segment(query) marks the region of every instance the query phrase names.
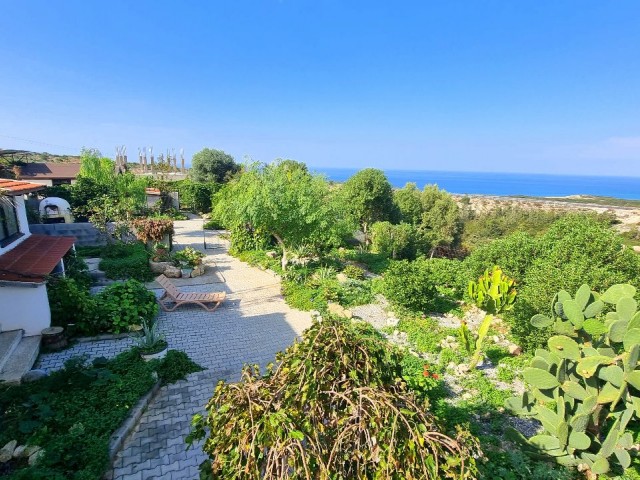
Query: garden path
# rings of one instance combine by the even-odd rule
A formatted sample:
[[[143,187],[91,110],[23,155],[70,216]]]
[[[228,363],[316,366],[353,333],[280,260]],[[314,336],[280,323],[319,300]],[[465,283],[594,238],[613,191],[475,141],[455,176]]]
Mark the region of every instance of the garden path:
[[[205,263],[214,274],[178,282],[182,291],[226,291],[227,299],[215,312],[207,312],[198,306],[184,306],[173,312],[161,312],[158,318],[160,330],[165,334],[170,348],[184,351],[206,370],[189,376],[186,380],[162,388],[142,417],[136,429],[124,444],[113,465],[112,479],[198,479],[198,465],[206,458],[198,446],[187,450],[184,441],[193,415],[202,411],[218,380],[238,381],[243,363],[257,363],[263,365],[274,360],[276,352],[283,350],[311,324],[310,314],[289,308],[280,295],[280,281],[271,274],[245,264],[227,254],[228,242],[207,231],[207,250],[204,249],[201,218],[175,222],[174,242],[180,248],[191,246],[207,253]],[[65,360],[75,355],[87,354],[91,358],[102,356],[113,357],[131,346],[131,338],[79,343],[62,352],[42,354],[37,368],[53,370],[61,367]]]

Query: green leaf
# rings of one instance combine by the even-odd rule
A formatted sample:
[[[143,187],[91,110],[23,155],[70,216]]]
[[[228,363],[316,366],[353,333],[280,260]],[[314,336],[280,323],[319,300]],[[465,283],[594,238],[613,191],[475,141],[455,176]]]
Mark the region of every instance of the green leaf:
[[[585,284],[583,284],[576,293],[575,297],[575,301],[580,310],[584,310],[591,296],[591,290],[589,286]]]
[[[565,381],[561,386],[562,390],[569,396],[578,400],[584,400],[588,396],[587,392],[578,382],[570,381]]]
[[[524,380],[531,385],[539,389],[547,389],[557,387],[559,384],[555,376],[546,371],[536,368],[525,368],[523,374]]]
[[[640,390],[640,370],[635,370],[625,375],[625,380],[631,385],[638,390]]]
[[[620,319],[626,322],[629,322],[637,312],[637,301],[633,298],[621,298],[616,304],[616,311],[618,314]]]
[[[549,338],[548,342],[549,350],[562,358],[565,358],[577,361],[581,358],[579,345],[572,339],[566,336],[559,335]]]
[[[618,343],[622,342],[626,333],[628,324],[625,320],[619,320],[612,323],[609,328],[609,337],[612,342]]]
[[[615,361],[611,358],[606,356],[598,355],[583,358],[579,361],[576,369],[578,374],[586,378],[592,377],[595,373],[597,369],[600,365],[609,365]]]
[[[602,301],[608,303],[613,304],[617,304],[621,298],[627,297],[631,298],[635,296],[636,290],[632,285],[624,284],[617,284],[612,286],[600,297]]]
[[[601,368],[598,372],[598,378],[606,381],[619,388],[622,384],[624,380],[624,371],[619,366],[615,365],[605,367]]]
[[[575,300],[567,300],[562,303],[563,310],[564,314],[571,323],[578,328],[581,327],[584,320],[582,309],[580,308]]]
[[[595,474],[603,474],[608,472],[610,467],[607,459],[601,457],[595,461],[591,467],[591,472]]]
[[[620,391],[615,386],[610,383],[606,383],[600,392],[597,398],[598,404],[605,404],[613,402],[617,397]]]
[[[303,432],[296,430],[294,430],[289,432],[289,437],[294,439],[297,440],[302,440],[304,439],[304,435]]]
[[[553,319],[545,315],[539,314],[537,314],[531,318],[531,323],[534,327],[539,328],[543,328],[551,326],[553,323]]]
[[[634,328],[627,331],[627,332],[624,336],[623,341],[624,347],[627,352],[630,352],[633,347],[640,344],[640,328]]]
[[[631,463],[631,458],[629,454],[625,449],[621,448],[618,448],[614,450],[614,454],[618,460],[618,461],[624,470],[630,467]]]
[[[607,328],[604,323],[599,320],[595,318],[589,318],[583,323],[582,327],[585,332],[592,336],[598,336],[603,334],[607,332]]]
[[[604,308],[604,303],[600,300],[596,300],[587,306],[583,313],[586,318],[592,318],[597,316],[601,313]]]
[[[586,434],[578,431],[573,431],[569,437],[568,443],[569,447],[580,450],[587,450],[591,445],[591,441],[590,437]]]
[[[560,448],[560,443],[557,437],[547,435],[535,435],[528,440],[530,444],[543,450],[555,450]]]

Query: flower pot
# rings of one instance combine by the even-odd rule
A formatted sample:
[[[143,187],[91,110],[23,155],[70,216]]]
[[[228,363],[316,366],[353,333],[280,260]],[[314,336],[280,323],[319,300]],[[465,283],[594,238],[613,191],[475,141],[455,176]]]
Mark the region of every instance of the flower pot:
[[[161,359],[165,357],[168,351],[168,344],[164,349],[159,352],[150,354],[141,353],[141,356],[144,360],[146,362],[156,359]]]

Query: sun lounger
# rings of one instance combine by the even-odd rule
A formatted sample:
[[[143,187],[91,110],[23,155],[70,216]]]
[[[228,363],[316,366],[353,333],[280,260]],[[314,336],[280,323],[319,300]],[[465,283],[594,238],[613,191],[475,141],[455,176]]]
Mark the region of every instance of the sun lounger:
[[[214,311],[226,297],[226,292],[198,293],[182,293],[177,288],[165,275],[160,275],[155,280],[162,286],[165,291],[158,301],[161,307],[164,311],[171,312],[183,304],[196,304],[201,306],[206,310],[210,312]],[[176,304],[171,309],[167,306],[166,302],[172,302]],[[216,303],[211,309],[204,304]]]

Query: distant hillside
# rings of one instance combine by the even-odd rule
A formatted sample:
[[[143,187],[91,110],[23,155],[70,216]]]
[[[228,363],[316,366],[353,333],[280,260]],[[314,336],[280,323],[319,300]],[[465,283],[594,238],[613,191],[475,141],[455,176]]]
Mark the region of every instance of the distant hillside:
[[[65,155],[53,154],[46,152],[35,152],[11,149],[0,149],[0,159],[2,163],[15,164],[35,162],[72,162],[76,163],[80,161],[80,155]]]

